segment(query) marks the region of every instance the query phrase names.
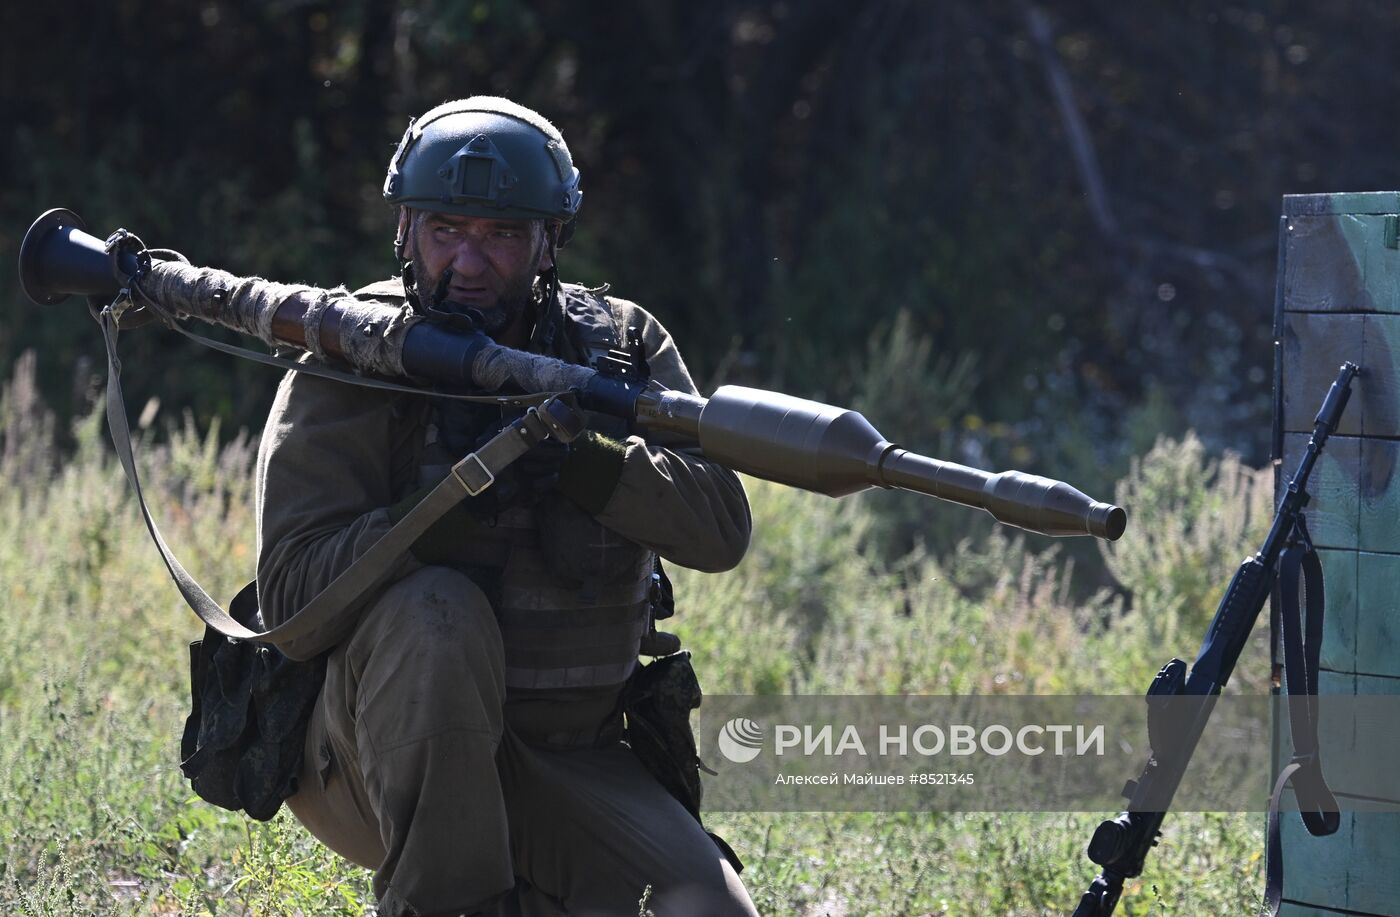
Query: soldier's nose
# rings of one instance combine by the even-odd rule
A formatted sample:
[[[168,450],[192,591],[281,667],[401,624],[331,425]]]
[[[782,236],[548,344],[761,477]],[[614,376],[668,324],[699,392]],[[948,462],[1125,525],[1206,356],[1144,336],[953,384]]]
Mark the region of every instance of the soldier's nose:
[[[480,248],[474,240],[468,239],[460,243],[456,248],[451,266],[456,276],[464,278],[471,278],[480,276],[486,269],[487,263]]]

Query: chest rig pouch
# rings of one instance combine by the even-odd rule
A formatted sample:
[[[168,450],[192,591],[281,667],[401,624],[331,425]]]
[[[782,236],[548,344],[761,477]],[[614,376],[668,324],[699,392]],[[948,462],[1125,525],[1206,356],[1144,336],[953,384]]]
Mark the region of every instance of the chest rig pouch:
[[[559,564],[561,574],[580,583],[601,575],[613,579],[621,569],[630,569],[632,577],[647,579],[646,616],[640,621],[650,653],[664,653],[646,665],[633,665],[618,702],[624,716],[626,742],[648,772],[703,826],[701,770],[713,774],[700,758],[690,720],[691,712],[701,705],[703,694],[688,652],[678,650],[678,640],[669,645],[657,640],[655,622],[674,614],[673,590],[659,559],[649,551],[634,555],[625,550],[625,544],[637,548],[599,525],[567,501],[559,501],[603,533],[599,568],[587,569],[591,554],[574,554],[561,550],[579,532],[578,523],[558,508],[538,520],[542,543],[555,546],[554,556],[571,559]],[[620,345],[620,335],[601,291],[567,288],[564,306],[574,344],[591,365]],[[619,419],[596,414],[589,418],[589,427],[619,439],[629,432]],[[717,834],[706,832],[737,873],[744,865],[731,846]],[[619,541],[618,550],[608,557],[608,538]]]
[[[590,710],[609,709],[636,666],[640,642],[648,629],[654,553],[612,531],[564,496],[552,493],[531,507],[512,507],[474,528],[460,532],[453,547],[454,565],[476,579],[492,599],[503,638],[508,695],[514,700],[569,702],[588,699]],[[559,308],[539,324],[536,349],[576,362],[590,363],[613,348],[618,340],[611,308],[599,291],[567,285]],[[416,487],[439,480],[465,446],[502,420],[441,403],[429,407]],[[589,413],[589,429],[623,439],[628,432],[613,419]],[[571,725],[586,733],[590,727],[582,718]]]
[[[197,795],[209,803],[264,821],[274,817],[284,799],[295,793],[302,762],[305,733],[324,677],[325,656],[301,663],[288,658],[273,647],[229,638],[207,627],[203,639],[190,644],[192,710],[186,721],[181,741],[181,769]],[[249,583],[232,602],[229,610],[234,619],[255,630],[262,630],[254,583]]]
[[[680,651],[656,659],[648,665],[639,666],[629,680],[623,696],[627,742],[646,770],[704,827],[701,808],[703,792],[700,771],[715,774],[699,757],[690,719],[691,711],[699,708],[703,695],[687,651]],[[743,870],[743,863],[730,845],[716,833],[706,831],[737,873]]]

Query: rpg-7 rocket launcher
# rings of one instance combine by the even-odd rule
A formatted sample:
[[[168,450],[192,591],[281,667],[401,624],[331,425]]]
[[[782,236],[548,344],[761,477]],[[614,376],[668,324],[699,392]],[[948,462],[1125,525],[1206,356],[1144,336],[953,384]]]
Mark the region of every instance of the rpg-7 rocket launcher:
[[[1092,535],[1114,541],[1125,531],[1126,515],[1122,508],[1092,500],[1069,484],[1016,471],[993,474],[920,455],[889,442],[858,412],[773,392],[737,386],[723,386],[707,399],[661,387],[636,373],[603,371],[501,346],[484,333],[453,329],[339,292],[277,284],[175,261],[152,261],[139,247],[109,244],[87,233],[82,219],[68,209],[45,212],[29,229],[20,251],[20,280],[26,294],[39,305],[55,304],[73,293],[110,299],[134,276],[140,291],[124,326],[143,309],[159,311],[167,320],[191,316],[253,335],[270,346],[298,348],[372,376],[421,380],[455,389],[577,392],[582,407],[696,443],[709,460],[753,476],[836,497],[876,486],[909,490],[988,511],[997,521],[1047,535]]]

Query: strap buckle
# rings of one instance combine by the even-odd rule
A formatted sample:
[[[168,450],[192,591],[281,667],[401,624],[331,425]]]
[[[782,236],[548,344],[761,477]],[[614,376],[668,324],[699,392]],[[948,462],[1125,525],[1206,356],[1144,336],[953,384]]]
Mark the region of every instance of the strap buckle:
[[[555,396],[530,411],[544,424],[548,435],[552,435],[558,441],[567,444],[576,439],[585,429],[586,423],[571,400],[561,396]]]
[[[452,467],[452,473],[470,496],[474,497],[479,495],[492,485],[496,480],[495,476],[475,452],[465,457]]]

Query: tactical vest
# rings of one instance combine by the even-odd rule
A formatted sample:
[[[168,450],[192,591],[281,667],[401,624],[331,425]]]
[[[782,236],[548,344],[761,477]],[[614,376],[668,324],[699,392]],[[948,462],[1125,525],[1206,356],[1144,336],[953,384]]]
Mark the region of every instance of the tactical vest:
[[[609,709],[638,663],[638,646],[649,625],[654,553],[610,531],[562,495],[552,493],[532,508],[512,508],[462,534],[453,547],[453,565],[474,577],[492,599],[503,639],[508,703],[535,700],[591,700],[590,709]],[[531,347],[561,358],[590,364],[620,341],[610,306],[600,292],[565,284],[562,308],[542,318]],[[440,399],[423,407],[423,436],[414,488],[438,483],[461,456],[462,430],[446,435],[443,418],[460,425],[471,412],[452,409]],[[478,429],[465,430],[468,440],[499,425],[500,415],[477,414]],[[608,434],[611,418],[589,417],[589,427]],[[381,300],[391,289],[378,283],[360,293]]]

